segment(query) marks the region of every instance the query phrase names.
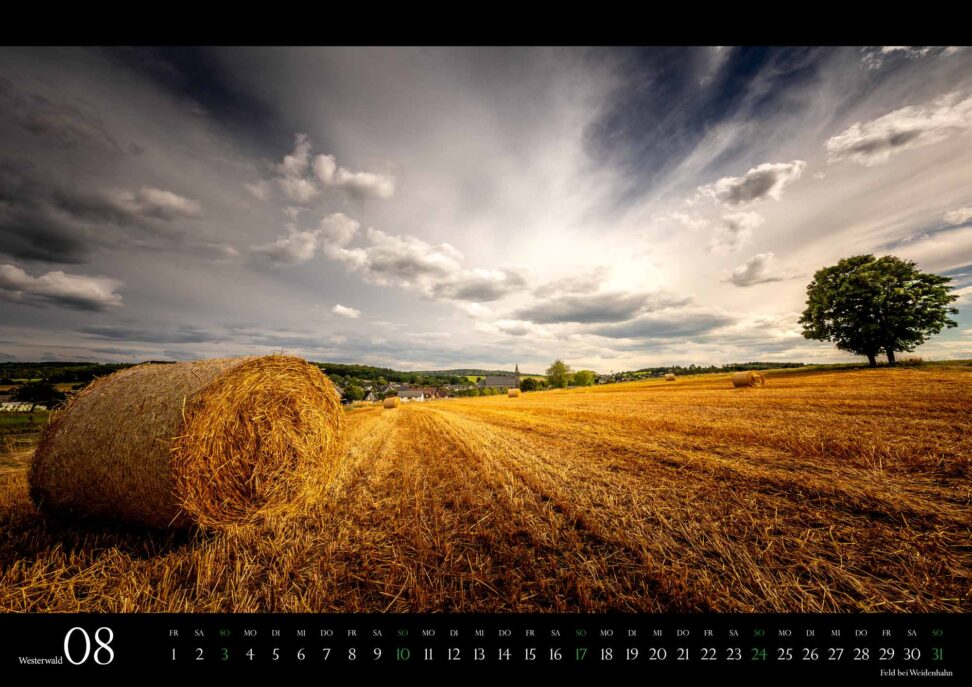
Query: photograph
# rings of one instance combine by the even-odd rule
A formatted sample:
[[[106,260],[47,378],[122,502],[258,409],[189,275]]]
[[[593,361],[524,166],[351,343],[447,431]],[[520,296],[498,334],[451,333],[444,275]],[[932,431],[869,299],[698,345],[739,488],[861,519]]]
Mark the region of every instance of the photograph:
[[[631,671],[648,678],[969,680],[972,600],[972,48],[964,46],[658,45],[0,45],[0,670],[10,675],[230,675],[252,670],[313,675],[544,670]]]

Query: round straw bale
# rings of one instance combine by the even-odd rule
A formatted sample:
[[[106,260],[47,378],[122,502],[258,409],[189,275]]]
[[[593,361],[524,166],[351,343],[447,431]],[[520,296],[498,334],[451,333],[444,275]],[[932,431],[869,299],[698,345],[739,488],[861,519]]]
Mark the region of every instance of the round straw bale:
[[[676,381],[677,377],[672,373],[667,373],[664,377],[666,381],[673,382],[671,381]]]
[[[97,380],[75,396],[45,430],[29,471],[30,492],[37,505],[51,510],[154,527],[182,527],[194,524],[217,527],[243,522],[263,508],[283,505],[295,499],[302,477],[312,474],[328,479],[336,472],[342,451],[340,398],[332,383],[317,367],[295,356],[276,355],[165,364],[142,364]]]
[[[517,388],[509,388],[508,391],[508,397],[519,397],[521,394],[521,390]]]
[[[392,409],[397,408],[402,404],[398,396],[388,396],[383,401],[383,408],[388,409]]]
[[[734,387],[762,387],[765,383],[764,377],[758,372],[750,370],[733,373],[731,380]]]

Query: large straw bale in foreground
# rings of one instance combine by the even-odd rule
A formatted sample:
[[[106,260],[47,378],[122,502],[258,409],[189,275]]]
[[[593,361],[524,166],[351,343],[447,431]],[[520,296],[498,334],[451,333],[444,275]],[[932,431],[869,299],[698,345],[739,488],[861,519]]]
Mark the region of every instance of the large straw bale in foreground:
[[[508,397],[519,397],[521,394],[521,390],[517,388],[509,388],[508,391]]]
[[[734,387],[762,387],[765,383],[765,379],[759,372],[751,371],[745,371],[737,372],[732,375],[731,380]]]
[[[383,401],[383,408],[388,409],[392,409],[397,408],[401,405],[401,401],[398,396],[388,396]]]
[[[31,495],[39,506],[57,511],[158,527],[180,527],[195,523],[216,527],[244,521],[261,508],[282,505],[294,498],[302,478],[312,474],[328,479],[336,470],[341,451],[340,430],[342,419],[339,395],[318,367],[296,357],[276,355],[167,364],[142,364],[97,380],[74,397],[66,409],[58,413],[43,435],[29,472]]]

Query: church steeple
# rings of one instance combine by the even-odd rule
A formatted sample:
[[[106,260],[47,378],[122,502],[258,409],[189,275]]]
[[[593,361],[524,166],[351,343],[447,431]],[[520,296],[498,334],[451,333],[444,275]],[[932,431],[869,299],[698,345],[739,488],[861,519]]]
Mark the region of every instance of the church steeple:
[[[520,374],[518,366],[518,362],[515,367],[515,371],[514,376],[517,386],[519,385],[520,379]]]

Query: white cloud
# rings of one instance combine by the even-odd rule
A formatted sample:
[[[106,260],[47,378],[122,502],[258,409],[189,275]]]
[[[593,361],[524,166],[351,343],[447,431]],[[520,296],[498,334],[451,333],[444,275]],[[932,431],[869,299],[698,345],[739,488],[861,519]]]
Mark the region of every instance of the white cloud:
[[[443,280],[430,285],[428,290],[431,295],[437,298],[473,301],[494,301],[526,288],[526,278],[521,268],[511,267],[493,270],[478,268],[460,271]]]
[[[459,303],[459,307],[471,317],[475,319],[487,318],[492,316],[493,312],[491,308],[476,302]]]
[[[939,98],[929,105],[921,107],[909,106],[898,109],[870,122],[856,122],[844,131],[828,140],[826,146],[829,162],[849,160],[868,166],[884,163],[899,152],[940,142],[953,135],[967,131],[972,125],[972,96],[960,101],[958,93],[953,92]]]
[[[862,48],[862,62],[866,68],[874,70],[879,69],[891,58],[898,56],[911,60],[923,58],[931,55],[938,56],[947,56],[956,54],[961,48],[955,47],[933,46],[885,46],[877,48]]]
[[[323,248],[324,252],[331,257],[340,256],[344,253],[352,253],[341,249],[353,238],[360,226],[358,222],[341,213],[334,213],[321,220],[319,228],[311,230],[298,230],[294,225],[289,225],[289,233],[273,242],[251,246],[251,255],[257,258],[278,265],[292,265],[304,263],[314,258],[318,250]],[[354,262],[346,257],[345,261]]]
[[[310,158],[311,142],[309,136],[303,133],[297,133],[295,136],[295,147],[293,152],[285,156],[282,161],[276,168],[283,176],[300,176],[305,173],[308,167]]]
[[[360,227],[358,222],[344,214],[339,212],[330,215],[322,220],[318,229],[318,233],[321,239],[329,243],[344,246],[352,240]]]
[[[319,195],[322,188],[337,188],[357,198],[368,198],[389,199],[395,195],[396,179],[393,175],[364,171],[355,171],[339,165],[333,155],[319,154],[311,160],[312,141],[306,134],[298,133],[295,138],[295,147],[292,153],[285,156],[274,168],[277,173],[276,182],[288,200],[302,204],[307,204]],[[247,189],[258,198],[265,200],[267,195],[265,181],[257,184],[246,184]]]
[[[965,224],[972,220],[972,206],[955,209],[944,214],[943,221],[947,224],[957,226]]]
[[[708,220],[699,216],[680,211],[669,213],[668,217],[678,222],[688,229],[693,230],[706,228],[709,224]]]
[[[753,212],[741,212],[724,215],[716,232],[709,244],[709,250],[722,250],[733,252],[740,250],[744,245],[750,241],[754,229],[764,224],[764,219],[760,214]]]
[[[942,272],[962,267],[972,263],[972,227],[965,226],[919,237],[895,247],[894,254],[916,261],[924,269]]]
[[[351,269],[360,273],[367,282],[382,285],[394,285],[424,289],[434,288],[435,284],[445,281],[461,272],[462,254],[447,242],[434,245],[410,235],[392,235],[369,227],[365,234],[366,246],[351,249],[332,246],[324,252],[330,257],[343,262]]]
[[[53,271],[34,278],[17,266],[9,264],[0,265],[0,295],[9,300],[20,301],[38,305],[47,304],[87,311],[99,311],[122,305],[122,296],[115,291],[121,286],[121,282],[102,276],[91,277],[79,275],[66,274],[62,271]]]
[[[770,282],[779,281],[785,278],[782,274],[777,271],[774,254],[771,252],[754,255],[742,265],[733,269],[728,281],[739,287],[745,287]]]
[[[117,211],[135,218],[146,218],[173,219],[180,217],[189,218],[195,218],[201,216],[202,210],[200,202],[179,195],[172,192],[150,187],[144,187],[135,192],[118,189],[112,190],[105,193],[105,200]]]
[[[640,315],[672,307],[686,305],[691,299],[674,295],[666,291],[603,291],[592,293],[559,294],[547,300],[536,300],[526,307],[517,310],[515,318],[541,323],[598,323],[627,321]]]
[[[248,192],[256,198],[262,201],[266,201],[269,199],[270,187],[268,183],[264,180],[260,180],[254,183],[244,183],[244,186]]]
[[[322,155],[316,157],[313,165],[314,171],[319,181],[326,186],[331,186],[345,190],[359,197],[372,197],[382,199],[388,199],[395,195],[396,180],[393,176],[368,172],[355,172],[343,167],[338,166],[334,155]]]
[[[542,333],[541,328],[529,321],[510,319],[501,319],[490,322],[482,320],[476,322],[473,328],[476,331],[489,334],[501,334],[519,337],[531,334],[537,335]]]
[[[336,315],[344,318],[353,319],[358,319],[361,314],[361,310],[351,307],[347,307],[337,303],[333,308],[331,312]]]
[[[295,265],[309,261],[315,256],[319,243],[318,233],[314,231],[292,231],[288,235],[270,243],[251,246],[251,254],[260,259],[264,259],[276,265]]]
[[[772,163],[764,163],[750,170],[740,177],[724,177],[712,184],[699,187],[697,192],[702,196],[709,197],[730,207],[742,206],[767,199],[780,200],[786,186],[799,179],[806,165],[803,160],[794,160],[790,162]]]
[[[972,303],[972,285],[952,290],[952,294],[958,296],[956,304]],[[966,331],[972,331],[971,329]]]
[[[311,179],[305,177],[309,168],[311,144],[310,138],[306,134],[298,133],[295,137],[295,147],[293,152],[285,156],[282,162],[275,166],[278,173],[277,183],[286,197],[292,201],[299,203],[306,203],[316,197],[319,191]]]
[[[300,203],[308,203],[317,196],[319,192],[313,182],[307,179],[293,176],[284,176],[277,179],[278,184],[283,192],[290,200]]]

